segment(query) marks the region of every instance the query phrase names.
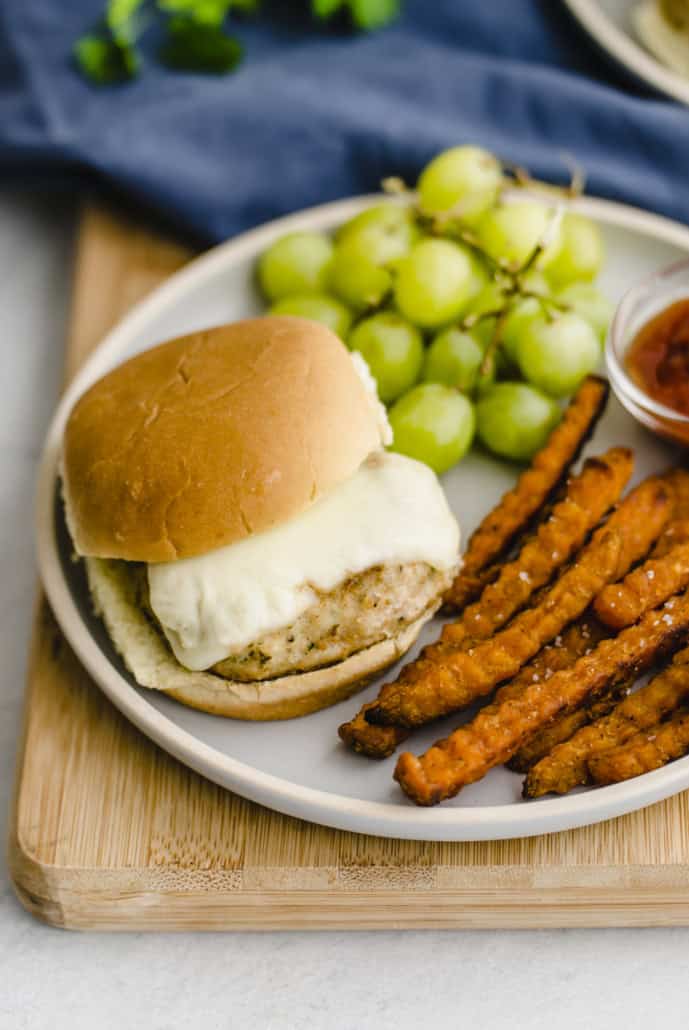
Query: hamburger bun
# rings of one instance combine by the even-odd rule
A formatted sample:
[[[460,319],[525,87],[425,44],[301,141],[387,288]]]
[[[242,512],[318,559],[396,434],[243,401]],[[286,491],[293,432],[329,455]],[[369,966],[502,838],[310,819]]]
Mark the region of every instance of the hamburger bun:
[[[66,426],[63,455],[63,485],[68,525],[79,555],[159,563],[199,555],[287,522],[355,472],[369,453],[382,445],[378,411],[341,341],[325,327],[305,319],[267,316],[186,335],[138,355],[99,379],[78,401]]]
[[[333,593],[318,598],[300,620],[278,629],[267,654],[269,637],[253,639],[218,663],[194,672],[176,655],[150,594],[150,566],[193,559],[219,569],[213,553],[287,523],[369,466],[368,457],[381,452],[388,427],[366,368],[360,370],[340,339],[320,324],[289,317],[264,317],[191,334],[148,350],[111,371],[78,400],[66,426],[63,450],[63,489],[67,522],[78,554],[84,558],[92,600],[118,653],[140,686],[161,691],[192,707],[216,714],[251,720],[285,719],[311,712],[349,696],[405,653],[438,606],[452,570],[399,562],[361,574],[359,593],[345,576]]]

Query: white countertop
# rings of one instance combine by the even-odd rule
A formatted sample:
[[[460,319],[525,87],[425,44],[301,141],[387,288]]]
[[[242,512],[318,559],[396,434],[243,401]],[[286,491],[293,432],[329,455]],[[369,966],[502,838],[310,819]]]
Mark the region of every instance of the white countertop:
[[[15,900],[0,857],[0,1030],[102,1030],[177,1030],[183,1028],[262,1030],[325,1030],[345,1028],[409,1030],[432,1020],[441,1027],[475,1030],[572,1030],[580,1028],[646,1030],[652,1013],[657,1024],[686,1024],[688,929],[603,931],[331,933],[191,935],[80,935],[48,929],[27,916]],[[65,198],[40,198],[0,193],[0,517],[0,831],[4,838],[18,732],[35,576],[30,525],[34,471],[41,439],[58,390],[70,281],[75,205]]]

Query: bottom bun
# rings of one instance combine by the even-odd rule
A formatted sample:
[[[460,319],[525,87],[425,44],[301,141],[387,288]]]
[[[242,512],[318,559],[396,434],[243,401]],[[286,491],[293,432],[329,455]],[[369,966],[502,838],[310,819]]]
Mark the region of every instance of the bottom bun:
[[[396,637],[383,640],[330,666],[310,671],[252,683],[232,681],[210,672],[196,672],[185,669],[175,658],[164,639],[148,619],[138,603],[133,577],[128,574],[126,563],[86,557],[85,561],[90,589],[96,612],[103,620],[115,648],[140,686],[161,691],[190,707],[213,714],[253,721],[289,719],[311,713],[345,699],[364,687],[380,672],[394,663],[406,653],[416,640],[422,627],[434,614],[440,603],[440,598],[415,621],[404,628]]]

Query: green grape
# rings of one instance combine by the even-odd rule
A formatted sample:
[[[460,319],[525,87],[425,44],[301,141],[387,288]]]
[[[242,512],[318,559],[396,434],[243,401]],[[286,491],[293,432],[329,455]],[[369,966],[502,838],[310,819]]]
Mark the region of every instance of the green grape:
[[[510,306],[510,310],[503,324],[501,336],[501,341],[505,354],[512,364],[518,364],[518,347],[527,326],[535,319],[543,315],[543,308],[540,302],[534,298],[521,298],[513,301]]]
[[[478,237],[484,248],[495,261],[504,260],[514,268],[519,268],[527,261],[550,226],[552,215],[552,208],[534,201],[521,201],[498,206],[489,211],[480,222],[477,228]],[[538,267],[543,269],[553,260],[560,247],[560,233],[555,236],[537,262]]]
[[[466,253],[471,263],[473,279],[472,297],[478,296],[483,290],[488,288],[491,284],[490,273],[484,262],[478,256],[467,249]]]
[[[604,341],[613,312],[613,305],[593,284],[581,282],[571,284],[558,291],[555,295],[555,299],[560,303],[566,305],[592,325],[602,342]]]
[[[472,297],[466,308],[465,317],[472,315],[479,315],[494,311],[501,311],[506,302],[505,291],[497,282],[489,282],[477,293]]]
[[[549,434],[559,420],[561,413],[557,403],[533,387],[523,383],[503,382],[495,385],[478,403],[476,411],[478,437],[487,448],[496,454],[517,461],[527,461],[544,445]]]
[[[312,232],[299,232],[287,235],[275,242],[259,259],[258,274],[260,285],[266,297],[273,301],[296,294],[319,292],[325,288],[329,263],[333,252],[333,242],[324,234]]]
[[[414,221],[414,214],[410,207],[392,203],[377,205],[365,210],[347,222],[338,230],[337,241],[376,265],[387,265],[394,264],[407,255],[419,237],[420,233]]]
[[[603,242],[599,228],[593,221],[579,214],[567,213],[563,219],[561,229],[562,244],[559,250],[547,267],[547,275],[553,285],[557,287],[578,281],[591,281],[596,278],[602,265],[604,254]]]
[[[352,321],[352,315],[346,306],[334,298],[322,293],[306,293],[295,295],[281,299],[270,308],[268,313],[272,315],[289,315],[309,319],[323,324],[343,339],[345,339]]]
[[[595,369],[600,359],[600,345],[593,327],[578,314],[568,313],[550,319],[542,315],[529,322],[521,336],[517,349],[517,358],[520,370],[525,379],[554,397],[562,397],[571,394],[586,375]]]
[[[502,169],[496,157],[487,151],[475,146],[459,146],[440,153],[423,170],[417,183],[421,209],[430,215],[450,211],[467,224],[474,224],[496,201],[502,181]]]
[[[389,270],[375,264],[346,245],[337,245],[329,272],[329,285],[335,295],[355,310],[360,312],[379,305],[392,288],[392,278]]]
[[[379,397],[385,403],[390,403],[414,385],[419,379],[424,357],[423,340],[418,330],[395,312],[383,311],[360,322],[351,333],[348,342],[350,348],[362,354],[377,384]]]
[[[479,316],[495,311],[499,312],[503,309],[507,301],[504,291],[500,285],[494,282],[488,282],[469,302],[463,316],[466,319],[472,320]],[[495,330],[497,318],[484,318],[476,321],[471,327],[471,332],[486,348],[491,341]]]
[[[471,444],[475,429],[475,416],[472,404],[464,395],[449,387],[438,383],[425,383],[415,387],[399,399],[390,410],[389,417],[394,436],[392,449],[427,464],[438,474],[445,472],[463,457]]]
[[[423,328],[434,328],[439,327],[457,318],[465,307],[476,286],[475,269],[465,249],[447,240],[427,239],[415,245],[409,255],[401,261],[398,267],[395,295],[396,303],[403,315],[415,324]]]
[[[484,388],[494,375],[494,362],[491,362],[491,369],[482,375],[480,371],[484,358],[484,348],[474,336],[455,327],[450,327],[436,336],[431,343],[426,353],[422,377],[424,381],[440,383],[454,387],[465,393],[469,393],[476,388]]]

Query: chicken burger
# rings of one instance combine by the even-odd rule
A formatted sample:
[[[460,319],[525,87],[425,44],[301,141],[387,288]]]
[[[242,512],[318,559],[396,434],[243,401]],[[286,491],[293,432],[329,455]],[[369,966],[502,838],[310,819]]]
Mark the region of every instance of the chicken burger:
[[[197,332],[153,348],[120,365],[91,387],[76,403],[65,429],[62,474],[67,522],[77,554],[84,560],[93,601],[118,652],[140,686],[164,691],[187,705],[217,714],[251,720],[288,718],[311,712],[348,696],[405,653],[436,609],[458,566],[459,530],[435,474],[425,465],[385,449],[391,434],[366,364],[324,326],[294,317],[264,317]]]

